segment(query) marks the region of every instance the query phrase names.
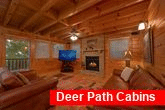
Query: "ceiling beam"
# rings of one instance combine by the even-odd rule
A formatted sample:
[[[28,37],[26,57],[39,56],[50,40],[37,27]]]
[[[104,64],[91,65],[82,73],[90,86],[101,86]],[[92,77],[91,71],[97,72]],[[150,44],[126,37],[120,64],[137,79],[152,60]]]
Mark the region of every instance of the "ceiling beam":
[[[65,34],[60,36],[57,38],[63,39],[67,37],[71,37],[70,36],[69,34]]]
[[[58,28],[54,28],[53,27],[52,32],[50,28],[50,32],[46,33],[48,32],[44,33],[41,33],[45,35],[46,34],[56,33],[63,30],[67,29],[69,27],[62,27]],[[49,28],[48,27],[48,29],[49,29]]]
[[[49,0],[40,10],[31,17],[25,22],[21,25],[20,29],[22,30],[27,26],[29,25],[39,17],[39,15],[46,11],[54,5],[58,0]]]
[[[127,24],[135,22],[136,22],[138,26],[139,22],[144,21],[145,12],[144,14],[144,12],[142,13],[128,17],[129,18],[117,19],[116,20],[114,19],[113,21],[107,22],[103,24],[98,24],[94,25],[94,23],[91,27],[91,25],[88,26],[88,30],[90,31],[94,31],[95,32],[96,31],[103,30],[110,27],[114,27],[112,26],[117,27],[119,25]]]
[[[71,5],[76,5],[78,3],[74,0],[63,0],[66,4]]]
[[[145,12],[144,12],[130,16],[126,18],[116,19],[115,17],[114,19],[109,21],[110,22],[106,22],[102,24],[103,23],[99,24],[99,23],[89,25],[91,24],[89,24],[82,27],[81,25],[81,30],[83,29],[84,32],[89,34],[91,33],[95,33],[96,31],[96,33],[103,30],[104,31],[109,28],[111,29],[111,27],[115,27],[114,28],[119,26],[122,25],[126,25],[127,27],[127,24],[134,23],[136,23],[136,25],[140,24],[138,23],[145,20]]]
[[[92,32],[91,32],[87,35],[91,35],[89,36],[93,35],[106,33],[117,32],[118,30],[127,29],[131,29],[129,28],[136,30],[137,24],[137,22],[133,22],[131,23],[127,23],[119,25],[113,26],[108,28],[102,29]]]
[[[69,34],[71,32],[71,28],[67,28],[67,29],[54,33],[53,34],[53,35],[58,37],[64,35],[65,34]]]
[[[83,28],[88,26],[88,25],[92,26],[93,24],[93,26],[97,25],[101,25],[105,24],[105,26],[107,22],[113,22],[115,20],[123,18],[127,18],[131,16],[138,15],[136,14],[145,13],[143,12],[147,11],[147,7],[149,4],[149,2],[143,2],[141,3],[140,3],[136,5],[131,6],[127,8],[125,8],[121,10],[114,12],[113,12],[109,14],[104,15],[106,16],[101,16],[94,18],[91,19],[86,21],[79,24],[78,23],[78,27],[80,30],[83,29]]]
[[[59,13],[58,20],[57,21],[53,21],[49,23],[45,24],[47,25],[42,25],[37,29],[33,31],[36,33],[37,33],[55,24],[59,21],[60,21],[77,13],[91,6],[96,4],[97,3],[101,1],[102,0],[88,0],[87,2],[83,3],[80,2],[78,5],[73,6],[69,9],[67,10],[63,10],[63,11]]]
[[[128,31],[121,31],[120,33],[116,33],[108,34],[109,33],[105,34],[106,39],[107,38],[119,38],[127,36],[131,36],[131,33]]]
[[[135,27],[129,27],[127,28],[119,29],[115,31],[104,33],[105,35],[110,34],[119,34],[130,33],[130,35],[133,31],[137,31],[135,29]]]
[[[66,20],[60,20],[62,21],[58,21],[68,27],[69,26],[70,26]]]
[[[79,33],[78,38],[84,38],[82,37],[87,36],[87,34],[83,33]],[[68,35],[62,36],[61,35],[61,39],[66,39],[70,37],[71,37],[71,36],[67,34]]]
[[[66,20],[65,19],[58,22],[62,24],[66,26],[64,27],[58,27],[53,29],[49,28],[46,29],[46,32],[42,33],[43,34],[48,34],[55,33],[59,31],[61,31],[69,27],[70,27],[70,26]],[[79,31],[81,30],[77,29],[75,30]],[[44,31],[45,31],[45,30],[44,29]]]
[[[34,11],[38,11],[40,9],[37,7],[32,5],[29,1],[21,0],[20,1],[20,3],[24,6],[28,8],[33,10]]]
[[[74,15],[81,11],[82,11],[92,6],[101,1],[103,0],[81,0],[83,1],[79,2],[73,7],[66,10],[62,10],[61,14],[59,15],[59,19],[63,19]]]
[[[131,32],[135,30],[135,27],[126,27],[128,28],[119,29],[115,31],[108,32],[102,33],[100,34],[100,33],[92,35],[85,36],[79,39],[89,38],[90,37],[95,37],[96,35],[102,35],[103,33],[106,37],[110,36],[108,37],[114,38],[119,36],[120,34],[120,38],[122,34],[124,38],[126,36],[127,36],[131,35]],[[125,35],[125,36],[124,36],[124,35]]]
[[[48,40],[52,40],[47,36],[43,36],[36,34],[24,31],[23,32],[17,29],[12,28],[7,26],[7,27],[0,26],[0,32],[1,32],[5,35],[13,36],[17,38],[32,39],[37,39]]]
[[[68,35],[61,38],[63,39],[63,40],[68,38],[72,36]]]
[[[141,2],[145,0],[118,0],[116,3],[116,0],[108,0],[101,2],[101,3],[89,8],[86,10],[82,11],[82,12],[70,17],[67,19],[69,24],[72,25],[76,25],[84,21],[91,19],[95,17],[100,16],[116,11],[130,6]]]
[[[34,33],[37,33],[44,30],[49,27],[57,23],[59,21],[56,20],[54,20],[50,22],[45,24],[40,24],[42,25],[38,28],[34,30]]]
[[[11,2],[5,16],[4,21],[4,26],[6,26],[9,22],[11,20],[12,16],[14,13],[19,3],[19,0],[11,0]]]
[[[58,15],[56,11],[54,14],[48,11],[46,12],[41,13],[43,16],[44,14],[44,16],[56,21],[58,16]]]
[[[46,34],[57,33],[59,31],[61,31],[67,28],[69,27],[67,27],[63,24],[59,23],[56,23],[56,24],[42,31],[41,30],[41,34],[46,35]]]

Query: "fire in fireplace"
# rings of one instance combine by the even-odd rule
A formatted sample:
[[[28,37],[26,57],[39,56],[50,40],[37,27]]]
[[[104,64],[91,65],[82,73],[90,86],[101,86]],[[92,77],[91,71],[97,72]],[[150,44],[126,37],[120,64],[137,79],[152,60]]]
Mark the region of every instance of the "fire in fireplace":
[[[88,70],[99,71],[99,56],[86,56],[86,70]]]

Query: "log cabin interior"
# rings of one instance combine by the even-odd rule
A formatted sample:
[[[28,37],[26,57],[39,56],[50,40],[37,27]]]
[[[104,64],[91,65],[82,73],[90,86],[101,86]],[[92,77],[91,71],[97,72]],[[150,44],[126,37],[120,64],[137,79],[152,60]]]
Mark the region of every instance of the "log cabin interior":
[[[59,106],[54,107],[49,105],[49,89],[73,89],[77,90],[82,89],[111,89],[119,90],[142,89],[146,90],[150,89],[155,90],[160,89],[164,89],[165,83],[165,16],[164,12],[165,8],[165,0],[0,0],[0,83],[0,109],[5,110],[65,110],[66,106],[63,108]],[[69,108],[71,109],[84,110],[93,109],[101,110],[116,109],[132,109],[137,110],[146,109],[150,109],[153,107],[138,107],[134,106],[128,107],[113,107],[113,106],[97,108],[97,106],[88,107],[76,106]],[[133,75],[129,75],[123,71],[127,69],[132,72]],[[163,110],[164,107],[157,106],[157,109]]]

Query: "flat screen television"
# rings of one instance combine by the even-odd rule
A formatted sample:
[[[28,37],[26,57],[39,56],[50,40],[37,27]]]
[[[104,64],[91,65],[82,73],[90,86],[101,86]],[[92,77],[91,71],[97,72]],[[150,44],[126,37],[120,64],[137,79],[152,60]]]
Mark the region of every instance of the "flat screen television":
[[[59,50],[59,60],[62,60],[65,61],[63,60],[68,61],[72,61],[76,60],[76,52],[78,51],[74,50]]]

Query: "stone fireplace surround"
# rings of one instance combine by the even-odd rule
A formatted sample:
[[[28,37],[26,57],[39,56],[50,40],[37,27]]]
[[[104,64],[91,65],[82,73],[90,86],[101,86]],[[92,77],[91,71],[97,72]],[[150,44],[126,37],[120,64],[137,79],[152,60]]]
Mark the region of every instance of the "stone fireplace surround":
[[[98,37],[94,37],[82,39],[82,60],[83,64],[85,67],[86,68],[82,71],[85,73],[93,73],[95,74],[104,76],[104,36],[100,36]],[[86,63],[87,63],[86,61],[86,57],[98,57],[99,59],[99,67],[98,71],[92,70],[87,69],[86,66],[87,66]],[[90,40],[93,43],[89,44]]]

